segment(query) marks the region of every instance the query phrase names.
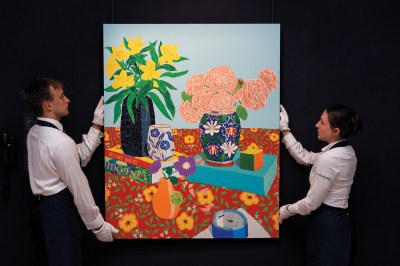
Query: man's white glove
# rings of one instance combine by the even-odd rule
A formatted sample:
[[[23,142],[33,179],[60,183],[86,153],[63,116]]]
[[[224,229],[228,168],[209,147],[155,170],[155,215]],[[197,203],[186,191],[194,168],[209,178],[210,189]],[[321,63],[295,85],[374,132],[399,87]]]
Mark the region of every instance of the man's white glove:
[[[94,117],[92,123],[95,124],[102,126],[104,125],[104,96],[102,96],[96,108],[94,113]]]
[[[280,107],[280,130],[281,132],[285,130],[289,130],[290,132],[289,124],[289,120],[288,115],[285,109],[281,104]]]
[[[113,236],[111,235],[119,232],[119,230],[115,228],[110,224],[106,222],[104,222],[100,229],[96,230],[92,230],[92,231],[95,235],[97,239],[103,242],[112,242],[113,240]]]
[[[289,208],[290,204],[287,205],[283,205],[285,206],[280,207],[279,214],[279,223],[281,224],[283,220],[288,218],[293,215],[295,214],[293,214],[288,211],[288,206]]]

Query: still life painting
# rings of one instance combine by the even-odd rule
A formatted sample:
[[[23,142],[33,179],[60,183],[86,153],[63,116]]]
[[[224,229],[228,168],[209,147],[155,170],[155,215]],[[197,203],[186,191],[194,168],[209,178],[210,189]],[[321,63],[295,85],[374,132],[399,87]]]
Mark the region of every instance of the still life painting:
[[[105,162],[105,216],[107,221],[120,230],[114,239],[225,238],[279,238],[279,158],[280,136],[279,132],[280,80],[280,28],[278,24],[104,24],[104,84],[105,106],[104,136]]]

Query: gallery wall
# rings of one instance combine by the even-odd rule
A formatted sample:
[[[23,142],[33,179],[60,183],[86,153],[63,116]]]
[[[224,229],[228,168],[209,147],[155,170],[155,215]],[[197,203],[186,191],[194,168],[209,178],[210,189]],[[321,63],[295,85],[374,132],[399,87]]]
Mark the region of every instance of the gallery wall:
[[[102,44],[103,24],[118,23],[279,23],[281,27],[281,102],[289,113],[290,125],[296,137],[310,150],[318,151],[325,145],[317,140],[315,125],[325,107],[330,104],[339,103],[349,105],[361,114],[365,126],[364,131],[349,139],[358,156],[358,168],[350,199],[350,210],[355,229],[352,265],[392,265],[400,248],[397,227],[400,223],[397,213],[400,190],[398,154],[399,144],[397,140],[399,105],[396,97],[400,84],[398,76],[399,62],[398,4],[388,4],[384,1],[308,1],[248,0],[244,1],[210,0],[133,1],[121,0],[55,1],[41,1],[0,2],[1,42],[0,131],[16,134],[17,166],[7,169],[0,167],[0,182],[8,175],[10,182],[10,193],[8,199],[0,198],[0,265],[45,265],[45,255],[36,199],[32,195],[25,166],[24,142],[26,121],[23,117],[30,113],[21,100],[19,92],[36,75],[51,75],[64,82],[66,95],[70,98],[70,115],[62,121],[69,135],[77,141],[89,128],[95,107],[103,92]],[[114,265],[121,264],[216,265],[221,264],[246,265],[305,265],[306,217],[297,216],[284,221],[280,228],[280,238],[230,241],[224,240],[118,241],[103,243],[96,240],[93,234],[82,227],[84,265]],[[293,203],[304,196],[308,189],[307,177],[309,169],[295,163],[282,145],[281,150],[281,164],[280,196],[281,204]],[[104,192],[103,149],[101,145],[85,170],[95,199],[104,214]],[[241,37],[238,31],[238,42]]]

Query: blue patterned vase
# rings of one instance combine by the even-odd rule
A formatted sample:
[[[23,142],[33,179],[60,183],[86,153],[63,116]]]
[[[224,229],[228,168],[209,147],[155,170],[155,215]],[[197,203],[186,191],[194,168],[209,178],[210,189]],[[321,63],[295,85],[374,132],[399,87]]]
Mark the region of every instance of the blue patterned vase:
[[[147,150],[150,157],[154,160],[159,160],[164,161],[168,160],[173,157],[175,149],[174,139],[172,133],[171,127],[169,125],[161,124],[156,124],[149,127],[147,142]]]
[[[234,162],[233,160],[238,149],[241,128],[240,119],[235,112],[227,115],[225,114],[207,113],[202,116],[199,126],[200,130],[201,143],[206,159],[207,164],[215,166],[233,166]]]

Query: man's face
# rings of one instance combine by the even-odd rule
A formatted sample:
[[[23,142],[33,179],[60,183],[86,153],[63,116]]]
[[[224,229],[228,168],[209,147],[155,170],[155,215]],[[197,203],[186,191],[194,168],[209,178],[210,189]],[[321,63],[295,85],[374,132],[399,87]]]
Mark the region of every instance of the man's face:
[[[335,142],[337,140],[339,131],[337,128],[332,129],[329,123],[327,111],[324,111],[320,119],[316,125],[315,126],[317,127],[318,131],[318,139],[322,141],[325,141],[329,143]]]
[[[70,101],[65,95],[64,92],[62,88],[54,88],[52,85],[50,88],[50,93],[52,94],[53,98],[50,102],[50,104],[52,108],[53,113],[59,121],[60,117],[64,117],[68,115],[69,114],[68,105]]]

